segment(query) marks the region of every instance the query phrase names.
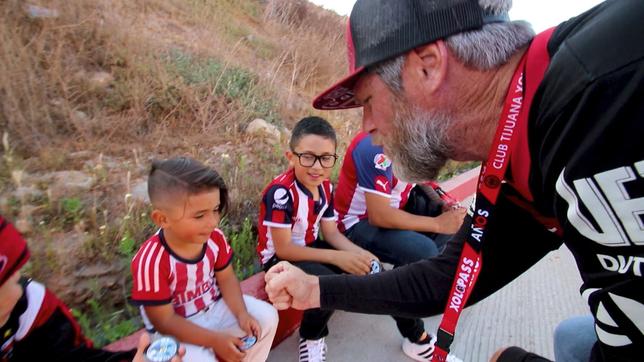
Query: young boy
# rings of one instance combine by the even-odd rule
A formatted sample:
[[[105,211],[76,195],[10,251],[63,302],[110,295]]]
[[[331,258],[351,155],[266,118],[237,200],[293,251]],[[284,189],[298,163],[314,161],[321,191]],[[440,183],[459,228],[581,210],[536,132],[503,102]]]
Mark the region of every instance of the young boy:
[[[151,217],[160,230],[143,244],[132,261],[131,268],[133,278],[132,301],[141,306],[142,315],[147,328],[174,337],[185,344],[187,350],[184,361],[216,361],[216,356],[227,361],[263,361],[267,358],[277,326],[278,319],[276,311],[271,305],[248,296],[243,296],[231,264],[232,251],[223,234],[217,227],[228,203],[228,191],[222,178],[212,169],[188,157],[153,162],[148,181],[148,193],[153,206]],[[253,336],[258,341],[249,349],[245,351],[242,337]]]
[[[334,214],[332,188],[329,178],[331,171],[337,160],[335,131],[327,121],[318,117],[308,117],[301,120],[293,129],[290,144],[290,150],[285,153],[290,165],[288,170],[274,179],[264,190],[260,210],[258,230],[258,252],[265,271],[281,260],[291,261],[309,274],[322,275],[346,272],[357,275],[369,274],[371,260],[378,260],[373,254],[355,245],[338,231]],[[300,330],[299,361],[324,361],[326,354],[325,336],[328,335],[327,323],[333,311],[317,309],[304,311]],[[320,228],[325,241],[318,239],[318,232]]]
[[[67,306],[41,284],[20,276],[20,270],[30,257],[26,242],[12,225],[0,216],[0,361],[119,361],[131,361],[135,351],[111,352],[93,348],[91,341],[81,334],[79,325],[71,315]]]

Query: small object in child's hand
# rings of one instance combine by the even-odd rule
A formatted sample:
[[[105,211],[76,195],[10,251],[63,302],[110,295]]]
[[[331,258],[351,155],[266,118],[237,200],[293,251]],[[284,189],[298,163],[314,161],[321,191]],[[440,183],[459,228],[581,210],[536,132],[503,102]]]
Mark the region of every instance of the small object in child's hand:
[[[147,361],[152,362],[169,362],[173,357],[177,355],[179,346],[177,341],[170,337],[162,336],[151,343],[145,350],[145,356]]]
[[[369,274],[373,274],[381,272],[383,270],[383,266],[382,265],[378,260],[375,259],[371,261],[371,269]]]
[[[254,335],[249,335],[241,338],[243,344],[240,348],[241,351],[245,351],[249,349],[256,343],[257,339]]]

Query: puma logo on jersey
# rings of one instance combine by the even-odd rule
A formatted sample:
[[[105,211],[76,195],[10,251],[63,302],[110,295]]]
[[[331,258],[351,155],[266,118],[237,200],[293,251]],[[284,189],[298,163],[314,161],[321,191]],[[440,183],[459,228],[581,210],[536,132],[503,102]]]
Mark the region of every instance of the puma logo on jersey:
[[[387,187],[388,181],[384,181],[384,182],[380,180],[378,180],[377,179],[376,184],[381,186],[383,190],[387,190]]]
[[[557,193],[568,203],[567,218],[577,231],[585,237],[602,245],[612,247],[618,247],[634,245],[644,245],[644,197],[633,197],[628,190],[636,189],[631,185],[628,189],[625,185],[633,182],[640,183],[644,182],[644,160],[636,162],[633,166],[624,166],[596,174],[591,178],[585,178],[574,180],[570,186],[564,178],[565,168],[560,174],[556,183]],[[582,204],[587,212],[582,212],[581,206]]]

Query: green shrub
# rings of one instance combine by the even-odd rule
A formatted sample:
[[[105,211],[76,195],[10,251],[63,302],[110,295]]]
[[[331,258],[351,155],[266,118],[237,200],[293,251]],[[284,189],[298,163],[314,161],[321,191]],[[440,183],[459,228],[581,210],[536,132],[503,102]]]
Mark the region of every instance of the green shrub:
[[[79,198],[74,197],[70,198],[63,198],[60,203],[62,213],[63,221],[65,225],[72,225],[78,223],[82,219],[84,206],[82,202]]]
[[[124,234],[119,241],[118,248],[120,253],[128,257],[133,257],[138,248],[139,242],[133,238],[129,230],[124,232]]]
[[[131,334],[142,327],[142,325],[136,308],[127,305],[125,309],[109,312],[110,308],[106,308],[99,303],[97,299],[92,298],[87,303],[88,310],[84,312],[76,309],[71,310],[73,315],[79,323],[84,334],[95,343],[95,347],[99,348],[105,345]]]
[[[256,236],[252,229],[252,224],[249,218],[245,218],[239,230],[235,232],[230,233],[229,241],[234,253],[235,257],[233,266],[236,274],[239,280],[243,280],[251,276],[259,271],[259,263],[256,251]]]

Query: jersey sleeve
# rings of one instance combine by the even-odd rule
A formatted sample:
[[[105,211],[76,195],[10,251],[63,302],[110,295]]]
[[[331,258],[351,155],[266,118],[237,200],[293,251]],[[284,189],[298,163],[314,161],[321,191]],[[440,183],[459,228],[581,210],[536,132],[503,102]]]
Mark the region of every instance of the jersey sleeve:
[[[365,137],[354,149],[352,155],[355,165],[357,176],[358,187],[362,189],[366,192],[372,192],[387,197],[391,197],[393,176],[391,164],[391,160],[384,154],[382,147],[373,145],[371,141],[371,137]]]
[[[290,228],[292,223],[293,201],[290,193],[288,189],[281,185],[275,185],[268,189],[262,200],[266,211],[264,218],[262,221],[264,226],[282,228]]]
[[[133,280],[131,298],[132,303],[139,305],[157,305],[170,304],[172,299],[169,282],[170,269],[169,262],[169,258],[160,242],[146,242],[137,253],[131,263],[131,272]]]
[[[222,231],[216,228],[211,235],[211,239],[214,241],[218,248],[216,259],[214,266],[214,271],[220,271],[227,267],[232,261],[233,251],[231,247],[227,241]]]

